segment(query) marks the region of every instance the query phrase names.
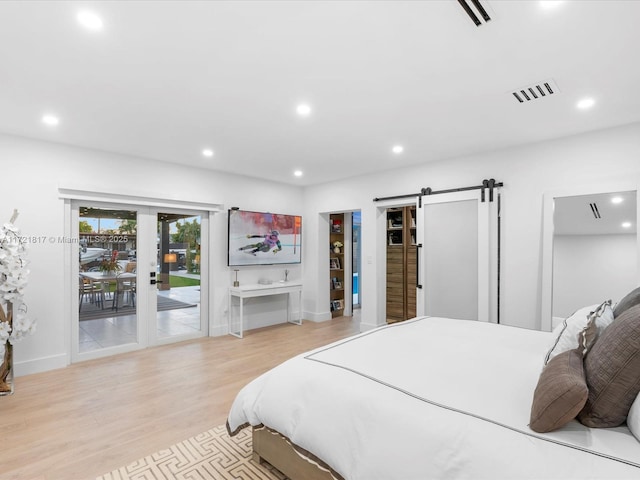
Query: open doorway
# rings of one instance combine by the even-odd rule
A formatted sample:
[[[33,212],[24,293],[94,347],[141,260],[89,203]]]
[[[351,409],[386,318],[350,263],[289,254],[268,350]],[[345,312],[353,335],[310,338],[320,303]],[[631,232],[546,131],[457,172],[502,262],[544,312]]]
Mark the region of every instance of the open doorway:
[[[361,293],[362,289],[361,270],[361,219],[360,210],[355,211],[337,212],[328,214],[329,228],[329,305],[332,318],[344,316],[351,317],[355,309],[359,311],[362,300]]]
[[[361,211],[355,211],[351,213],[352,221],[352,300],[353,309],[359,309],[362,301],[361,297],[362,293],[361,258],[361,244],[360,240],[361,236]]]

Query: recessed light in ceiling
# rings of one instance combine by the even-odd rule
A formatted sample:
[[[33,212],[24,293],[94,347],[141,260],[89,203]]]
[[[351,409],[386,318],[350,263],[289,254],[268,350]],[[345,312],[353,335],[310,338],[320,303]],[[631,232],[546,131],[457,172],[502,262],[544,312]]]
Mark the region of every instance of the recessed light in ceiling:
[[[560,6],[564,2],[561,0],[543,0],[539,1],[540,8],[544,10],[553,10]]]
[[[614,204],[619,204],[623,202],[623,198],[618,196],[611,198],[611,202]]]
[[[43,114],[41,121],[45,124],[51,126],[56,126],[60,123],[60,119],[57,116],[49,114],[45,114],[44,116]]]
[[[581,110],[587,110],[591,108],[595,105],[595,101],[594,99],[589,97],[590,98],[584,98],[577,102],[576,107]]]
[[[311,109],[310,105],[306,104],[300,104],[296,107],[296,111],[299,116],[305,116],[305,117],[310,115],[312,110]]]
[[[404,151],[404,147],[400,145],[395,145],[394,147],[393,145],[392,152],[395,154],[399,154],[403,152]]]
[[[301,177],[303,174],[304,173],[300,170],[295,170],[293,174],[297,177]]]
[[[206,157],[213,157],[214,153],[213,150],[209,149],[203,149],[202,151],[202,155]]]
[[[77,19],[80,24],[87,29],[96,31],[101,30],[103,26],[103,22],[101,18],[93,12],[87,11],[82,11],[77,14]]]
[[[632,222],[624,222],[623,224],[622,222],[622,227],[625,228],[630,228],[632,224],[630,223]]]

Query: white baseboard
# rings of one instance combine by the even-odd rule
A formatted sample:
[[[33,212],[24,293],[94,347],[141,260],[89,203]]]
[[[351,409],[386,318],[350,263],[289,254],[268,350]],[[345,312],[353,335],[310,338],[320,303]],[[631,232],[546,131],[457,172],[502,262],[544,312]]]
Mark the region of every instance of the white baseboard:
[[[331,313],[330,311],[324,312],[315,312],[303,311],[303,319],[306,320],[316,322],[322,322],[327,321],[332,319]]]
[[[66,367],[69,365],[68,360],[68,356],[65,354],[51,356],[22,362],[14,362],[15,368],[15,377],[33,374]]]

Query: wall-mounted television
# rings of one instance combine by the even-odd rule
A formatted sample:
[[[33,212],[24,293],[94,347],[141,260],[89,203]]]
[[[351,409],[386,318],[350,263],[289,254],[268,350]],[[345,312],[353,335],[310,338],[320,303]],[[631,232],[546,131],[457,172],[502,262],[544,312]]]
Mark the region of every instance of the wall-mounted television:
[[[302,222],[302,217],[291,215],[262,212],[247,211],[231,208],[228,212],[228,266],[289,264],[301,264]]]

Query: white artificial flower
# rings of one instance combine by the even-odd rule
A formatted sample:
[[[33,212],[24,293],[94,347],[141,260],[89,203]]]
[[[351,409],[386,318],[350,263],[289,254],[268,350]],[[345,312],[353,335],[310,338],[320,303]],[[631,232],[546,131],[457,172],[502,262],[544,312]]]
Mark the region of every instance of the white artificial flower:
[[[29,270],[27,269],[26,248],[25,242],[21,240],[19,230],[14,224],[4,223],[0,229],[0,308],[7,312],[6,304],[10,302],[14,305],[12,326],[7,322],[0,322],[0,344],[4,345],[7,340],[12,344],[20,340],[25,336],[34,332],[36,325],[35,319],[29,318],[26,313],[26,307],[22,300],[28,281]]]
[[[9,337],[11,332],[11,328],[8,323],[9,322],[0,322],[0,341],[3,345]]]
[[[16,314],[13,321],[13,329],[9,338],[10,343],[13,344],[21,340],[27,335],[34,333],[36,326],[35,320],[26,316],[24,310],[19,310]]]

